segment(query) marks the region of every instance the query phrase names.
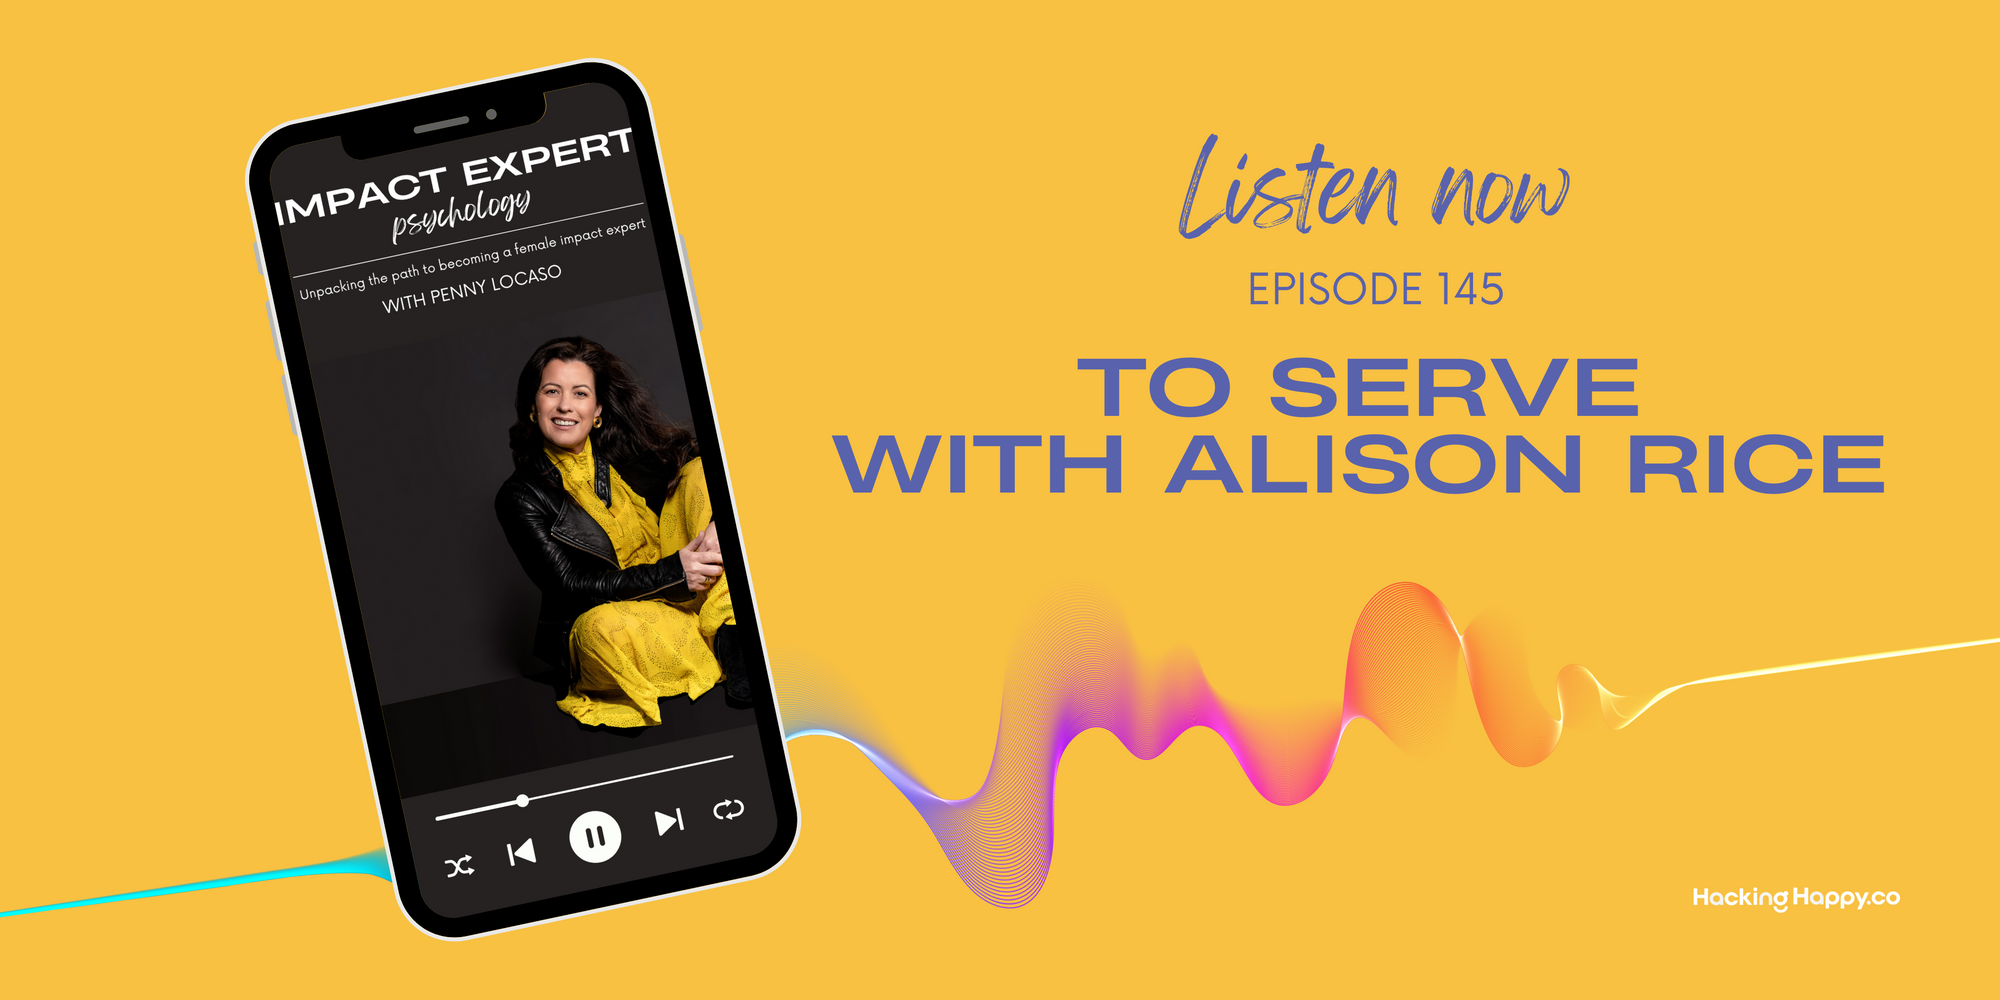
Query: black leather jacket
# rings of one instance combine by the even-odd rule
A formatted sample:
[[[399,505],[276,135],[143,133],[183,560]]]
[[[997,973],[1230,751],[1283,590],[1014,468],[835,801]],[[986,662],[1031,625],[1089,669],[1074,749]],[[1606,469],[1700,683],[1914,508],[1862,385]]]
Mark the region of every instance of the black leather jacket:
[[[555,464],[545,461],[535,470],[518,469],[501,486],[495,498],[496,513],[507,539],[523,568],[544,595],[533,647],[536,657],[557,667],[569,668],[568,634],[576,618],[594,606],[608,602],[651,598],[679,602],[692,598],[680,560],[672,553],[658,562],[620,570],[611,541],[601,526],[564,490]],[[669,469],[664,461],[650,457],[618,469],[621,478],[658,514],[677,470]],[[600,453],[595,454],[595,492],[606,505],[610,500],[610,465]]]

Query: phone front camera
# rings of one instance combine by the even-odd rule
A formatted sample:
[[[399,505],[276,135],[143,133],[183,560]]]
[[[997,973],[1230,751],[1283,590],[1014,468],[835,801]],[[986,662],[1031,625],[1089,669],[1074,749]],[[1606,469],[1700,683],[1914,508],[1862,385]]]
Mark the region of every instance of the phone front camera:
[[[493,109],[488,109],[485,114],[486,120],[494,120],[497,116],[497,111]]]

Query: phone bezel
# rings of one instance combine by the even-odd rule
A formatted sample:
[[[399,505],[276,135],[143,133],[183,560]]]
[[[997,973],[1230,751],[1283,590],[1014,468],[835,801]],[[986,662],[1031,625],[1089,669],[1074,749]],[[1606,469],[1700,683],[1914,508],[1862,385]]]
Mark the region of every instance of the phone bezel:
[[[760,877],[782,864],[797,842],[798,808],[783,731],[769,678],[768,664],[701,348],[699,315],[659,154],[650,102],[636,78],[614,62],[583,60],[285,123],[263,136],[249,161],[246,180],[291,414],[304,460],[374,792],[399,906],[413,925],[444,940],[470,938]],[[691,335],[676,336],[695,432],[701,437],[717,532],[728,564],[738,623],[752,648],[745,652],[764,674],[755,706],[759,742],[779,813],[776,837],[756,855],[460,917],[446,917],[430,909],[422,897],[386,740],[385,728],[313,391],[305,366],[290,363],[306,356],[270,186],[270,169],[281,151],[301,143],[339,136],[351,154],[382,155],[529,124],[508,114],[487,125],[482,116],[487,107],[523,108],[549,91],[587,83],[604,83],[624,99],[633,125],[633,152],[638,156],[649,210],[660,224],[652,228],[674,329]],[[413,126],[450,118],[466,113],[473,128],[444,130],[435,138],[410,142]]]

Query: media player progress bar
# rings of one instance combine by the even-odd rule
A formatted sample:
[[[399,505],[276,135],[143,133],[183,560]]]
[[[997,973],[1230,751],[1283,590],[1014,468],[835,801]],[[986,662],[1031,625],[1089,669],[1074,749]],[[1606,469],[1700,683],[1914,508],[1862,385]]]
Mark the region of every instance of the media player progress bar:
[[[525,808],[534,801],[637,779],[732,759],[735,755],[725,755],[719,757],[660,769],[532,796],[522,794],[510,800],[437,816],[434,821],[442,821],[509,807]]]

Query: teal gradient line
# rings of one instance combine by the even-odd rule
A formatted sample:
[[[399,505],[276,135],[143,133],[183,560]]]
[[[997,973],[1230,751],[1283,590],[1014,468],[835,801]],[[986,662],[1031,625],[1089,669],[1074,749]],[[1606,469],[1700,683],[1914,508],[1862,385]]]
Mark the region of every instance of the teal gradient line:
[[[0,918],[109,903],[309,875],[332,874],[364,874],[392,880],[384,849],[376,850],[338,860],[303,866],[73,901],[56,903],[0,912]]]
[[[302,876],[324,874],[366,874],[393,881],[384,850],[379,849],[335,861],[87,899],[43,905],[0,912],[1,918]],[[1624,721],[1628,723],[1669,695],[1689,686],[1788,672],[2000,643],[2000,637],[1733,673],[1694,680],[1662,690]],[[804,736],[824,736],[847,742],[858,750],[921,810],[928,806],[961,806],[970,800],[947,800],[931,792],[881,752],[856,738],[828,728],[813,726],[785,734],[786,743]]]
[[[339,860],[309,865],[79,900],[48,904],[0,912],[0,918],[103,904],[302,876],[326,874],[365,874],[394,882],[383,848]],[[885,770],[893,768],[859,743],[855,743],[872,759],[885,766]],[[808,732],[799,732],[786,736],[787,742]],[[808,731],[836,737],[840,734],[821,731]]]
[[[303,866],[72,901],[48,904],[0,912],[0,918],[175,894],[294,877],[325,874],[365,874],[394,882],[383,848],[339,860]],[[856,742],[865,754],[889,771],[894,769],[867,748]],[[834,733],[815,730],[790,734],[787,741],[809,733],[840,736]]]

